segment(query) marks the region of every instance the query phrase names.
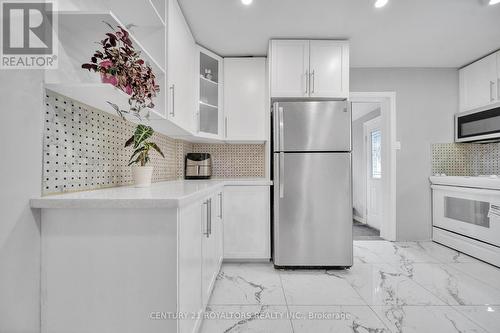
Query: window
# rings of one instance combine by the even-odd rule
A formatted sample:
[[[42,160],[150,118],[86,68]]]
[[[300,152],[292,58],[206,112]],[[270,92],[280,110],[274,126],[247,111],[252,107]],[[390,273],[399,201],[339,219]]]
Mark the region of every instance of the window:
[[[381,130],[376,130],[371,132],[370,136],[371,140],[371,175],[373,179],[380,179],[382,175],[381,164]]]

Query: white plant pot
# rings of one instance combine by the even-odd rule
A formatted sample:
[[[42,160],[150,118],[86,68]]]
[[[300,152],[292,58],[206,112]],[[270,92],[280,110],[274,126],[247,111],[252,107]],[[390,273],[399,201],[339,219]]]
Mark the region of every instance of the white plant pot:
[[[133,166],[132,169],[132,173],[135,186],[136,187],[150,187],[152,178],[153,168],[152,166]]]

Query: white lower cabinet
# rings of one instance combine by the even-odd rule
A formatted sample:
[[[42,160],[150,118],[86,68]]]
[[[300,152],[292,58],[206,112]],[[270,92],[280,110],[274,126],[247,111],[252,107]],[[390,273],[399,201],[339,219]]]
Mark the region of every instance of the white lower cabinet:
[[[219,271],[222,259],[223,226],[222,213],[223,185],[201,198],[180,207],[148,208],[76,208],[42,209],[41,220],[41,333],[73,332],[78,333],[105,332],[113,333],[134,332],[162,332],[193,333],[198,332],[203,320],[202,314],[205,309]]]
[[[270,190],[269,186],[225,186],[224,191],[224,259],[241,260],[266,260],[270,259]]]
[[[180,230],[179,271],[179,282],[180,288],[179,292],[180,314],[202,314],[208,303],[222,262],[222,254],[223,230],[221,210],[223,191],[221,190],[200,202],[180,210]],[[201,317],[195,321],[191,318],[179,321],[179,332],[197,332],[202,321]]]

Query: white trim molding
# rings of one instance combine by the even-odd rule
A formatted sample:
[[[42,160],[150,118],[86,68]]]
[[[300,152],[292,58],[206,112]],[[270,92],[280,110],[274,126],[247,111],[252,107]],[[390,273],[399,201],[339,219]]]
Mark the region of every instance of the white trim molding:
[[[382,222],[380,230],[382,238],[392,241],[397,241],[396,206],[396,150],[400,149],[400,143],[396,141],[396,92],[350,92],[350,102],[376,102],[381,103],[381,112],[383,133],[388,133],[383,141],[383,163],[385,166],[386,176],[383,177],[383,192],[384,204]]]

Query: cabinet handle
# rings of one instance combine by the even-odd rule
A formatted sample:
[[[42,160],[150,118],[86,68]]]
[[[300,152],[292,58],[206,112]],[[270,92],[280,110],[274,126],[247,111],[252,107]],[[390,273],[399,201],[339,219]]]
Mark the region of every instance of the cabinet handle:
[[[309,78],[310,80],[309,70],[306,70],[305,77],[305,90],[304,95],[306,95],[307,97],[309,90]]]
[[[226,115],[225,120],[225,125],[224,123],[225,129],[224,128],[225,133],[225,138],[229,137],[228,136],[228,119]]]
[[[209,237],[211,235],[212,231],[212,199],[209,199],[208,202],[208,209],[207,216],[208,214],[207,222],[208,220],[207,229],[207,237]]]
[[[497,81],[497,100],[499,100],[500,102],[500,78],[498,78]]]
[[[175,84],[173,84],[168,88],[171,90],[172,108],[170,113],[172,117],[175,117]]]
[[[206,221],[205,222],[205,230],[203,232],[203,236],[204,234],[207,238],[209,237],[208,224],[208,200],[206,200],[203,204],[205,207],[205,217]]]
[[[221,191],[218,195],[219,197],[219,218],[222,219],[223,217],[223,196]]]
[[[495,100],[495,98],[493,96],[493,90],[495,83],[494,81],[490,81],[490,102],[496,101]]]
[[[315,92],[315,71],[313,70],[311,74],[312,78],[312,85],[311,94],[314,94]]]

